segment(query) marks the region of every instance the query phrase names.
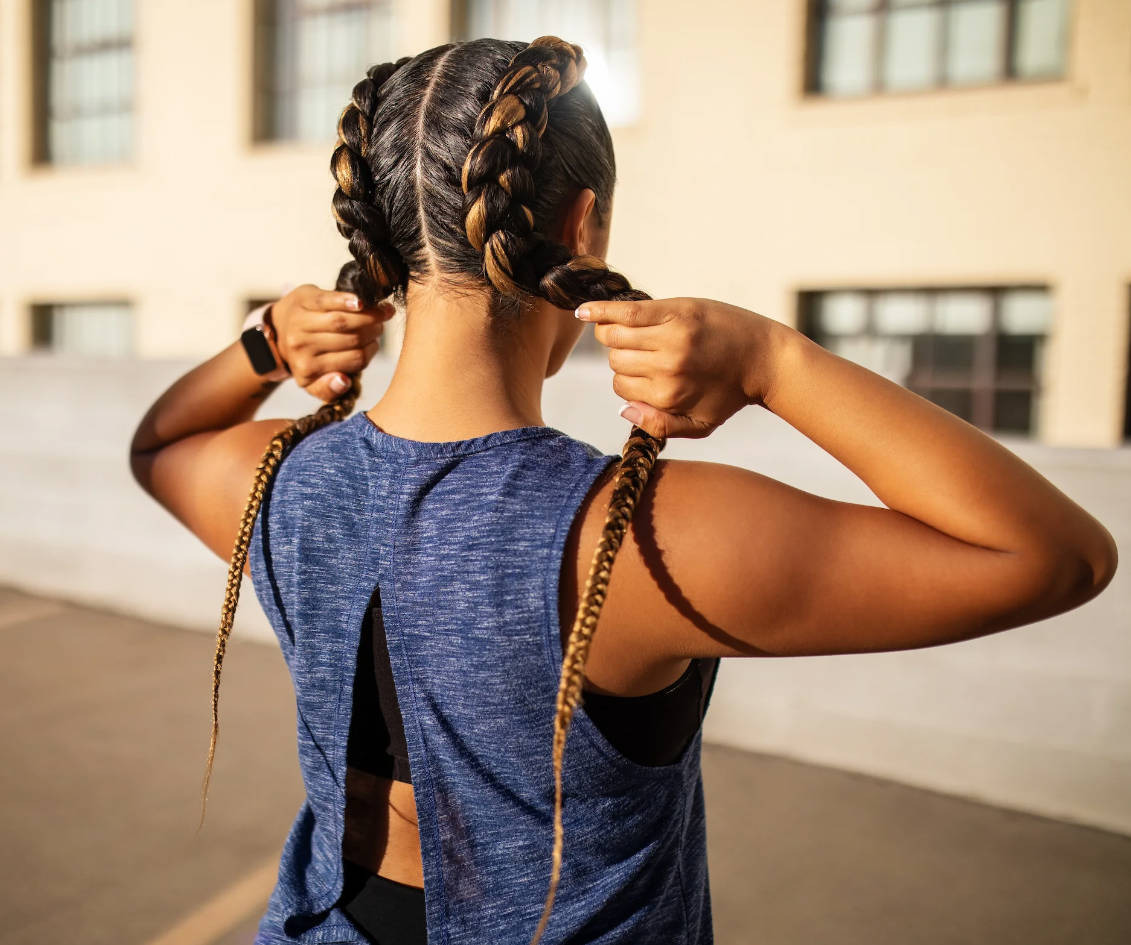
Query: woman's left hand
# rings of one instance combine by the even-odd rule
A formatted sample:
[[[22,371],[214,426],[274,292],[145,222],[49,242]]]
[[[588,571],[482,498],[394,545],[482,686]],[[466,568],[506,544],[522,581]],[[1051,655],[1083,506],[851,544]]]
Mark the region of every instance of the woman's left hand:
[[[274,303],[271,310],[271,322],[275,330],[275,344],[278,354],[288,365],[297,384],[319,399],[328,402],[337,399],[348,388],[349,376],[364,369],[378,350],[384,325],[396,312],[394,305],[386,300],[369,309],[361,309],[358,298],[353,293],[324,290],[313,284],[303,284],[291,290]]]

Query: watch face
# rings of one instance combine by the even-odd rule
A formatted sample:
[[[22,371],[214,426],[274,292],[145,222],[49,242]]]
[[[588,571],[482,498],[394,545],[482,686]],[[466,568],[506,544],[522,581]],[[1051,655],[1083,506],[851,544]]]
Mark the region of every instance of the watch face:
[[[260,329],[255,326],[244,331],[241,335],[241,341],[252,365],[257,374],[266,374],[278,367],[273,353],[267,340]]]

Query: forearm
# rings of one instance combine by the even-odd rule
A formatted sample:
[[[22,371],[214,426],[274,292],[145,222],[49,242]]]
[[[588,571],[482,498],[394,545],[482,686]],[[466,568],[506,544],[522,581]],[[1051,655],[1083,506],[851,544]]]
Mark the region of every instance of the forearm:
[[[773,385],[767,393],[765,406],[814,441],[859,476],[884,504],[967,543],[1048,560],[1073,559],[1088,563],[1096,582],[1106,578],[1114,566],[1115,548],[1111,534],[1092,516],[1004,446],[966,421],[895,383],[833,353],[789,328],[783,342]]]
[[[131,444],[131,452],[144,452],[156,449],[198,432],[224,429],[252,419],[261,404],[281,382],[265,380],[255,372],[238,338],[217,354],[182,376],[153,403],[139,424]]]

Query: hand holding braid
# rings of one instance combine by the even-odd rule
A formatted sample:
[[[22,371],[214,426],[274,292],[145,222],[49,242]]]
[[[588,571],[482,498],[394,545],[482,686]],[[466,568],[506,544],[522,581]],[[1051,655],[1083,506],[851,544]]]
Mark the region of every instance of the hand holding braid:
[[[567,247],[534,230],[534,175],[541,157],[541,137],[547,127],[547,101],[572,89],[584,73],[585,59],[580,48],[555,37],[540,37],[513,59],[480,113],[462,175],[466,234],[473,247],[483,252],[485,276],[504,295],[534,294],[561,308],[571,309],[593,299],[627,301],[650,298],[594,256],[573,256]],[[555,784],[554,838],[549,891],[531,945],[538,943],[549,921],[560,876],[564,835],[562,822],[564,749],[573,714],[582,697],[584,668],[608,587],[612,568],[637,504],[665,441],[634,425],[623,448],[602,535],[594,555],[573,627],[565,645],[554,720],[553,761]]]
[[[398,252],[392,247],[384,215],[374,203],[374,186],[367,155],[373,135],[373,121],[381,85],[408,60],[408,56],[395,63],[373,66],[352,91],[352,100],[341,113],[338,124],[339,143],[331,158],[331,170],[339,184],[331,203],[339,232],[347,238],[355,261],[342,266],[335,288],[356,293],[365,308],[370,308],[393,291],[405,279],[406,268]],[[222,665],[234,620],[253,527],[266,492],[286,455],[304,438],[319,428],[348,418],[361,393],[360,372],[350,376],[351,387],[338,398],[319,407],[318,411],[299,419],[272,439],[256,470],[247,503],[239,526],[230,562],[216,645],[212,677],[212,729],[201,794],[201,813],[198,832],[203,825],[218,736],[218,706]]]
[[[343,109],[338,122],[338,142],[331,159],[331,170],[338,184],[332,200],[332,208],[339,232],[349,240],[349,248],[356,261],[344,266],[339,274],[337,288],[355,292],[367,308],[386,296],[404,282],[407,273],[404,261],[390,242],[388,225],[382,210],[376,205],[372,172],[367,158],[374,135],[374,121],[381,85],[409,60],[409,56],[395,62],[370,67],[366,77],[353,87],[351,102]]]

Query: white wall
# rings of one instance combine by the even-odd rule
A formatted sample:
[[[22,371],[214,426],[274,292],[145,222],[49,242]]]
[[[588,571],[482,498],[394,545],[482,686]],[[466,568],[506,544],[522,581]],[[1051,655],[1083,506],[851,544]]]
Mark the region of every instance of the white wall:
[[[1131,833],[1131,569],[1124,565],[1103,595],[1073,612],[1002,634],[936,649],[848,656],[725,661],[705,726],[708,739],[860,771],[1008,806]],[[127,449],[134,428],[149,402],[194,363],[184,361],[102,362],[66,358],[24,357],[0,361],[0,582],[216,632],[227,567],[136,486],[128,470]],[[740,464],[833,499],[877,503],[868,488],[841,464],[772,414],[750,407],[706,440],[670,440],[663,455]],[[1002,440],[1109,528],[1122,548],[1131,547],[1131,449],[1101,450],[1056,448]],[[617,416],[606,363],[571,363],[546,384],[544,420],[611,453],[619,452],[629,425]],[[245,580],[235,633],[273,640],[250,583]],[[276,394],[261,416],[297,416],[317,403],[293,386]],[[359,409],[367,409],[383,391],[390,366],[378,359],[366,370]]]

